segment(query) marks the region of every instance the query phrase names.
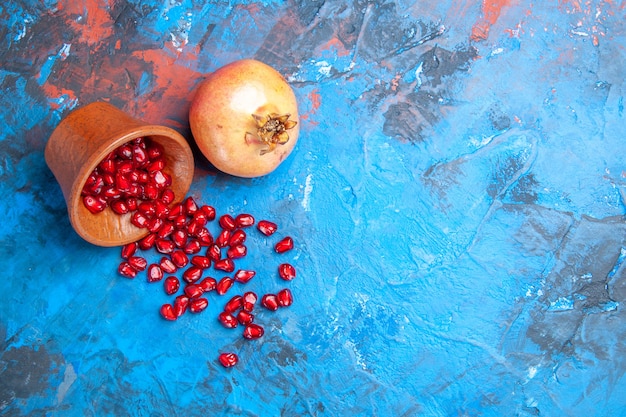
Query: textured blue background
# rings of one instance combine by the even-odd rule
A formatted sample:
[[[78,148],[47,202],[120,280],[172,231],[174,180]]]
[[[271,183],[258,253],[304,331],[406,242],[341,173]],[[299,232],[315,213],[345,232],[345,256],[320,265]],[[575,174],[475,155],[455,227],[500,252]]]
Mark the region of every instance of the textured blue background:
[[[212,1],[11,1],[0,4],[0,234],[2,277],[0,281],[0,415],[144,416],[197,415],[287,416],[626,415],[626,367],[626,222],[626,176],[624,103],[626,66],[626,3],[616,0],[514,1]],[[203,75],[234,59],[257,57],[283,73],[298,95],[302,117],[301,139],[289,159],[268,177],[249,180],[217,173],[199,154],[190,195],[224,213],[247,212],[279,222],[281,233],[293,235],[297,249],[282,257],[297,267],[299,276],[289,284],[295,299],[293,307],[257,317],[268,329],[263,339],[251,342],[222,327],[214,320],[224,301],[212,297],[208,311],[169,323],[160,318],[157,307],[168,300],[160,285],[118,277],[119,248],[98,248],[79,239],[70,226],[61,192],[43,158],[44,145],[55,126],[72,109],[96,100],[106,100],[144,120],[176,128],[191,141],[186,115],[191,93]],[[280,288],[268,241],[256,236],[246,261],[260,275],[247,287],[260,293]],[[221,350],[237,350],[242,362],[228,371],[215,361]]]

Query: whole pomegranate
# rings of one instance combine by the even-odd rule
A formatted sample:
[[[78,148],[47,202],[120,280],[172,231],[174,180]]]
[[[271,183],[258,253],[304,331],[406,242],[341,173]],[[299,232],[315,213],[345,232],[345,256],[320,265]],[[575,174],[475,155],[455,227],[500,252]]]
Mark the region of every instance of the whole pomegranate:
[[[295,94],[284,78],[273,68],[259,61],[251,59],[244,59],[227,64],[209,75],[199,85],[192,100],[189,113],[189,121],[193,136],[200,150],[213,165],[222,172],[241,177],[256,177],[265,175],[275,170],[278,166],[292,151],[298,139],[299,131],[299,116]]]

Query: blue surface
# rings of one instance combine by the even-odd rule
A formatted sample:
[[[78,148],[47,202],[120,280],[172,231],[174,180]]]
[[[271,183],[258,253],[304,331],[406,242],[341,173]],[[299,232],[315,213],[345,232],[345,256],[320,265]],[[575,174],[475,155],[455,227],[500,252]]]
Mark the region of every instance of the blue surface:
[[[288,416],[625,415],[626,187],[624,102],[626,57],[625,4],[619,1],[441,1],[353,2],[343,1],[241,2],[21,1],[0,5],[0,41],[0,191],[2,266],[0,317],[0,415],[202,415]],[[207,311],[169,323],[160,318],[157,308],[168,300],[160,285],[118,277],[119,249],[94,247],[80,239],[70,227],[62,194],[44,160],[42,151],[52,130],[72,108],[104,99],[147,121],[174,127],[191,140],[186,114],[192,91],[205,74],[237,58],[255,57],[277,68],[294,87],[302,113],[300,141],[289,159],[268,177],[246,180],[219,174],[199,155],[190,195],[224,213],[247,212],[276,221],[296,241],[296,249],[279,257],[271,254],[271,240],[252,234],[247,263],[259,272],[246,288],[262,293],[281,288],[274,268],[285,259],[296,266],[299,276],[289,284],[295,299],[292,307],[257,316],[268,330],[262,340],[246,341],[214,320],[225,300],[212,296]],[[242,362],[228,371],[217,364],[217,353],[226,350],[237,351]]]

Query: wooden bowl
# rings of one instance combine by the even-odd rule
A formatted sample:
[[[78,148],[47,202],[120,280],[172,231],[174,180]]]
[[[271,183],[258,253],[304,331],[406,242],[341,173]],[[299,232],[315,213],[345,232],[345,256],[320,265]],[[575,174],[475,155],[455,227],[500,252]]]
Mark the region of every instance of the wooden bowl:
[[[98,214],[92,214],[83,204],[81,192],[88,177],[97,166],[109,153],[125,143],[139,137],[149,138],[162,145],[164,149],[166,166],[164,171],[172,176],[172,189],[175,195],[176,201],[181,201],[185,196],[192,182],[194,170],[193,154],[185,138],[174,130],[164,126],[147,124],[130,116],[114,106],[104,102],[94,102],[71,112],[64,118],[53,132],[45,148],[45,160],[60,185],[66,201],[70,221],[74,229],[82,238],[95,245],[108,247],[124,245],[138,240],[147,235],[149,231],[133,226],[130,220],[132,213],[118,215],[109,208]]]

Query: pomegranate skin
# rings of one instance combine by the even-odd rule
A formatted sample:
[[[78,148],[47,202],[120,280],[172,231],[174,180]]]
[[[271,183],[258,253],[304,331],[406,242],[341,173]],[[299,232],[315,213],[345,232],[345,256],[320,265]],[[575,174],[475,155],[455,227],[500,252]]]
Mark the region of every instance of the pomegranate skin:
[[[207,76],[199,85],[190,106],[189,119],[192,134],[199,148],[206,158],[219,170],[231,175],[249,178],[262,176],[271,173],[289,156],[298,140],[300,124],[296,98],[294,92],[281,74],[271,67],[259,61],[251,59],[243,59],[223,66]],[[250,133],[255,133],[258,127],[252,114],[264,117],[271,114],[282,115],[290,114],[289,119],[298,123],[288,130],[289,140],[266,153],[268,145],[256,139],[250,139]]]

